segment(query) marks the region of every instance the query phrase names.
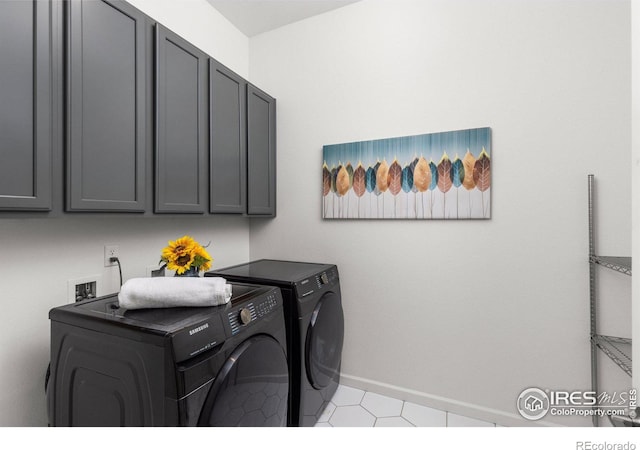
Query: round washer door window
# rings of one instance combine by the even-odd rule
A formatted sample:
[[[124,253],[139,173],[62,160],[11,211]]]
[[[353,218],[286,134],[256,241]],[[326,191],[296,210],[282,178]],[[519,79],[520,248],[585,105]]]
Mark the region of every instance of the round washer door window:
[[[307,375],[312,386],[316,389],[326,388],[339,373],[344,334],[344,318],[339,294],[328,292],[321,297],[312,313],[306,339],[306,350],[305,354]]]
[[[284,350],[276,340],[266,335],[256,335],[246,340],[234,350],[218,373],[205,402],[198,425],[223,427],[242,426],[256,427],[273,426],[286,426],[289,379],[287,361]]]

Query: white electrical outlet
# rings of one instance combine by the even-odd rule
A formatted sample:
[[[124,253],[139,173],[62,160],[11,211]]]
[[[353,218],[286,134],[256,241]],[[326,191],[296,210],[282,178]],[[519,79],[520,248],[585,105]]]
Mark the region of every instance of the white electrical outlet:
[[[118,264],[115,261],[113,262],[109,259],[119,257],[119,249],[118,245],[114,245],[110,244],[112,245],[105,245],[104,248],[104,267],[114,266]]]

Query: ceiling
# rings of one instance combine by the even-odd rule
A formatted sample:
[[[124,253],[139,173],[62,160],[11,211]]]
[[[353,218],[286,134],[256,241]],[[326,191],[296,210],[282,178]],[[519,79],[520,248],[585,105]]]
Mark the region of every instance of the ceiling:
[[[243,33],[249,37],[307,18],[354,3],[360,0],[206,0]]]

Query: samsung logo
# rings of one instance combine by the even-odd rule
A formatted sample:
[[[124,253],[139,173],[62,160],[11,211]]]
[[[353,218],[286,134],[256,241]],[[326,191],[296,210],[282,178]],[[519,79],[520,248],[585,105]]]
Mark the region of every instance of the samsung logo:
[[[210,324],[206,323],[189,331],[189,335],[191,336],[208,328]]]

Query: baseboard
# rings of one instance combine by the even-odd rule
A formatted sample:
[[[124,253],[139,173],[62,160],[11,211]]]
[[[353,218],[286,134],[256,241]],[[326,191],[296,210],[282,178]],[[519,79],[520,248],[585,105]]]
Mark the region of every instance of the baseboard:
[[[527,421],[519,415],[481,406],[474,404],[430,394],[347,374],[341,373],[341,384],[347,386],[364,390],[429,407],[496,424],[497,426],[516,427],[557,427],[562,425],[543,420],[539,421]]]

